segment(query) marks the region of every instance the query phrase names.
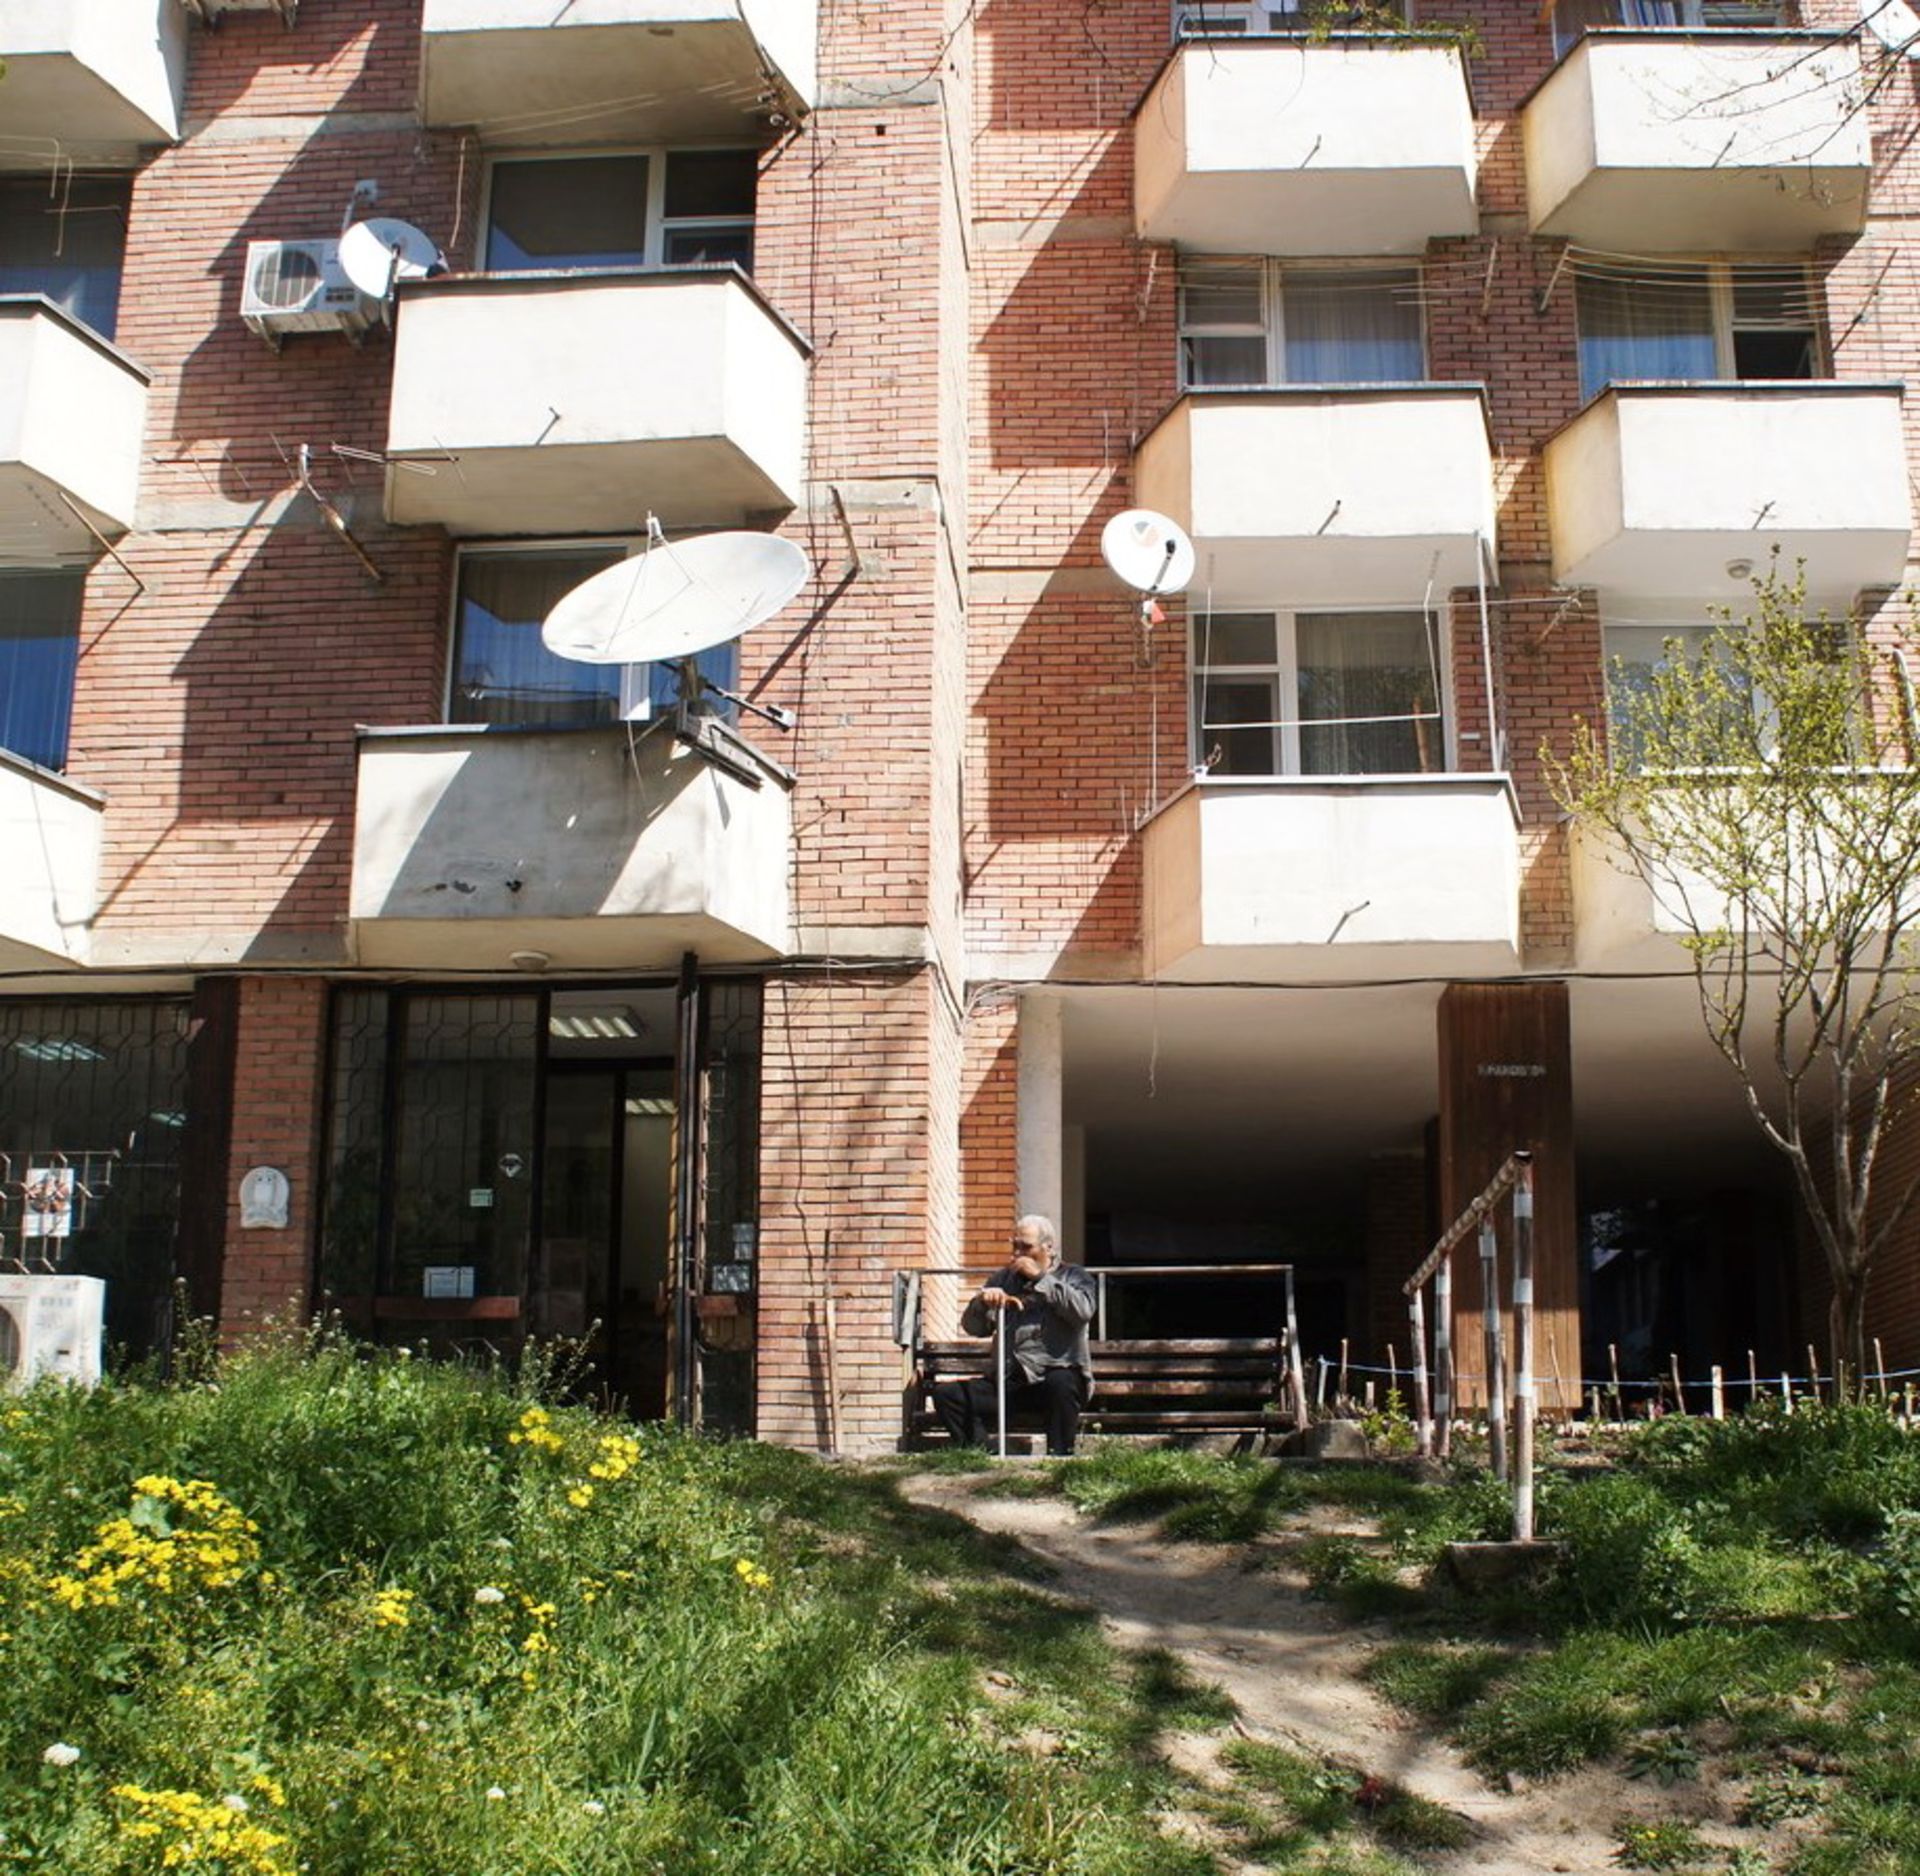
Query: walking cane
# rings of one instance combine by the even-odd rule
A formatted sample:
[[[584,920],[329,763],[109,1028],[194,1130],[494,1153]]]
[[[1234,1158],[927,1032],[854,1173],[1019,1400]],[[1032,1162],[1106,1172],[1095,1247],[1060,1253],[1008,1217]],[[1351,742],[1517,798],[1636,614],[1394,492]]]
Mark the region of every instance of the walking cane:
[[[995,1343],[998,1420],[998,1457],[1003,1460],[1007,1457],[1006,1311],[1004,1306],[996,1312]]]

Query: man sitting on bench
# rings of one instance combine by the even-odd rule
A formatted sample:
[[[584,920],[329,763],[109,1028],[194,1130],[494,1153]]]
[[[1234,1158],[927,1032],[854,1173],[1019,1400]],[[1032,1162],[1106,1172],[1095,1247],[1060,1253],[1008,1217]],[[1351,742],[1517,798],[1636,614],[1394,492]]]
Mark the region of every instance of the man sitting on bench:
[[[1054,1225],[1044,1216],[1028,1215],[1017,1221],[1011,1241],[1014,1257],[970,1300],[960,1323],[966,1335],[991,1336],[997,1316],[1013,1311],[1006,1337],[1008,1411],[1037,1405],[1043,1410],[1048,1456],[1065,1457],[1073,1453],[1081,1410],[1093,1391],[1088,1325],[1095,1312],[1096,1288],[1084,1269],[1059,1262]],[[997,1378],[991,1370],[983,1379],[941,1381],[932,1388],[934,1410],[956,1446],[981,1446],[996,1431]]]

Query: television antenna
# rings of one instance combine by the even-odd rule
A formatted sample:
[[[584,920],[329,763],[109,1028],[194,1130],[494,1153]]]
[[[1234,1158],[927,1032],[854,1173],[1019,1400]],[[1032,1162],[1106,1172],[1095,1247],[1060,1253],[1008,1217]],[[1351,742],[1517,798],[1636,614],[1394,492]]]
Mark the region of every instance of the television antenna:
[[[804,585],[812,569],[802,548],[777,536],[747,531],[725,531],[669,542],[655,517],[648,516],[648,542],[642,552],[597,573],[561,597],[542,623],[542,643],[559,657],[591,664],[667,663],[676,667],[682,713],[696,709],[704,695],[713,695],[786,731],[794,727],[793,713],[779,706],[759,704],[722,688],[698,670],[698,654],[736,638],[785,607]]]
[[[446,270],[445,258],[432,239],[416,226],[394,217],[375,217],[349,225],[340,236],[337,258],[341,269],[355,288],[369,298],[387,306],[400,282],[427,277]]]
[[[1191,540],[1175,521],[1153,510],[1133,509],[1114,514],[1102,530],[1101,551],[1108,568],[1139,594],[1139,616],[1143,628],[1162,622],[1164,616],[1156,601],[1159,594],[1180,592],[1190,583],[1196,568],[1196,556]]]

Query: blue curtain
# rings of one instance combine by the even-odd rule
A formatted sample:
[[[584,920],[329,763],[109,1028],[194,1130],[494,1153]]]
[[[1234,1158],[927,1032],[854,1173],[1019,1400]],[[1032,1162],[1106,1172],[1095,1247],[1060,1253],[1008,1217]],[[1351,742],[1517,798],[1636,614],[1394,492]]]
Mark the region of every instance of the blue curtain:
[[[1718,376],[1718,368],[1710,290],[1704,268],[1644,268],[1633,274],[1584,273],[1576,283],[1582,399],[1589,399],[1613,381],[1706,381]]]
[[[79,642],[79,619],[85,575],[77,571],[0,573],[0,747],[54,771],[65,765]]]

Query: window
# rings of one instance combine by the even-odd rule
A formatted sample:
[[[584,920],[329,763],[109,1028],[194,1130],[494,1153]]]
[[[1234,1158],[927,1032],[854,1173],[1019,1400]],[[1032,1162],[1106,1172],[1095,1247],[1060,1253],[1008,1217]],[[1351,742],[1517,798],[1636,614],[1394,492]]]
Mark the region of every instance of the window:
[[[117,320],[130,184],[126,179],[66,175],[0,181],[0,294],[42,294],[107,339],[113,337]]]
[[[1806,379],[1824,375],[1819,340],[1817,287],[1805,265],[1752,263],[1636,263],[1631,269],[1581,262],[1576,287],[1582,398],[1589,399],[1611,382]]]
[[[735,149],[530,158],[496,161],[491,170],[483,265],[488,272],[697,264],[751,264],[757,158],[754,151]]]
[[[1379,30],[1384,20],[1405,22],[1405,5],[1364,0],[1249,0],[1176,0],[1174,11],[1175,38],[1276,33],[1299,33],[1350,28]]]
[[[1215,612],[1192,621],[1196,758],[1219,776],[1291,774],[1332,776],[1431,773],[1446,768],[1437,635],[1434,623],[1419,612]]]
[[[85,576],[80,571],[0,571],[0,747],[49,769],[60,770],[65,764],[79,642],[79,623]]]
[[[1410,268],[1333,267],[1256,261],[1190,262],[1182,271],[1179,300],[1182,375],[1187,387],[1309,383],[1418,382],[1425,373],[1419,274]]]
[[[452,675],[447,715],[450,722],[570,727],[644,716],[673,702],[677,692],[675,672],[665,665],[615,666],[590,665],[558,657],[543,645],[539,631],[546,615],[565,592],[635,551],[636,543],[601,542],[532,549],[469,550],[460,556],[456,595]],[[737,662],[734,646],[722,646],[700,656],[699,667],[712,681],[731,689]]]
[[[1787,7],[1779,0],[1559,0],[1553,11],[1555,56],[1562,56],[1589,28],[1764,28],[1787,24]]]

